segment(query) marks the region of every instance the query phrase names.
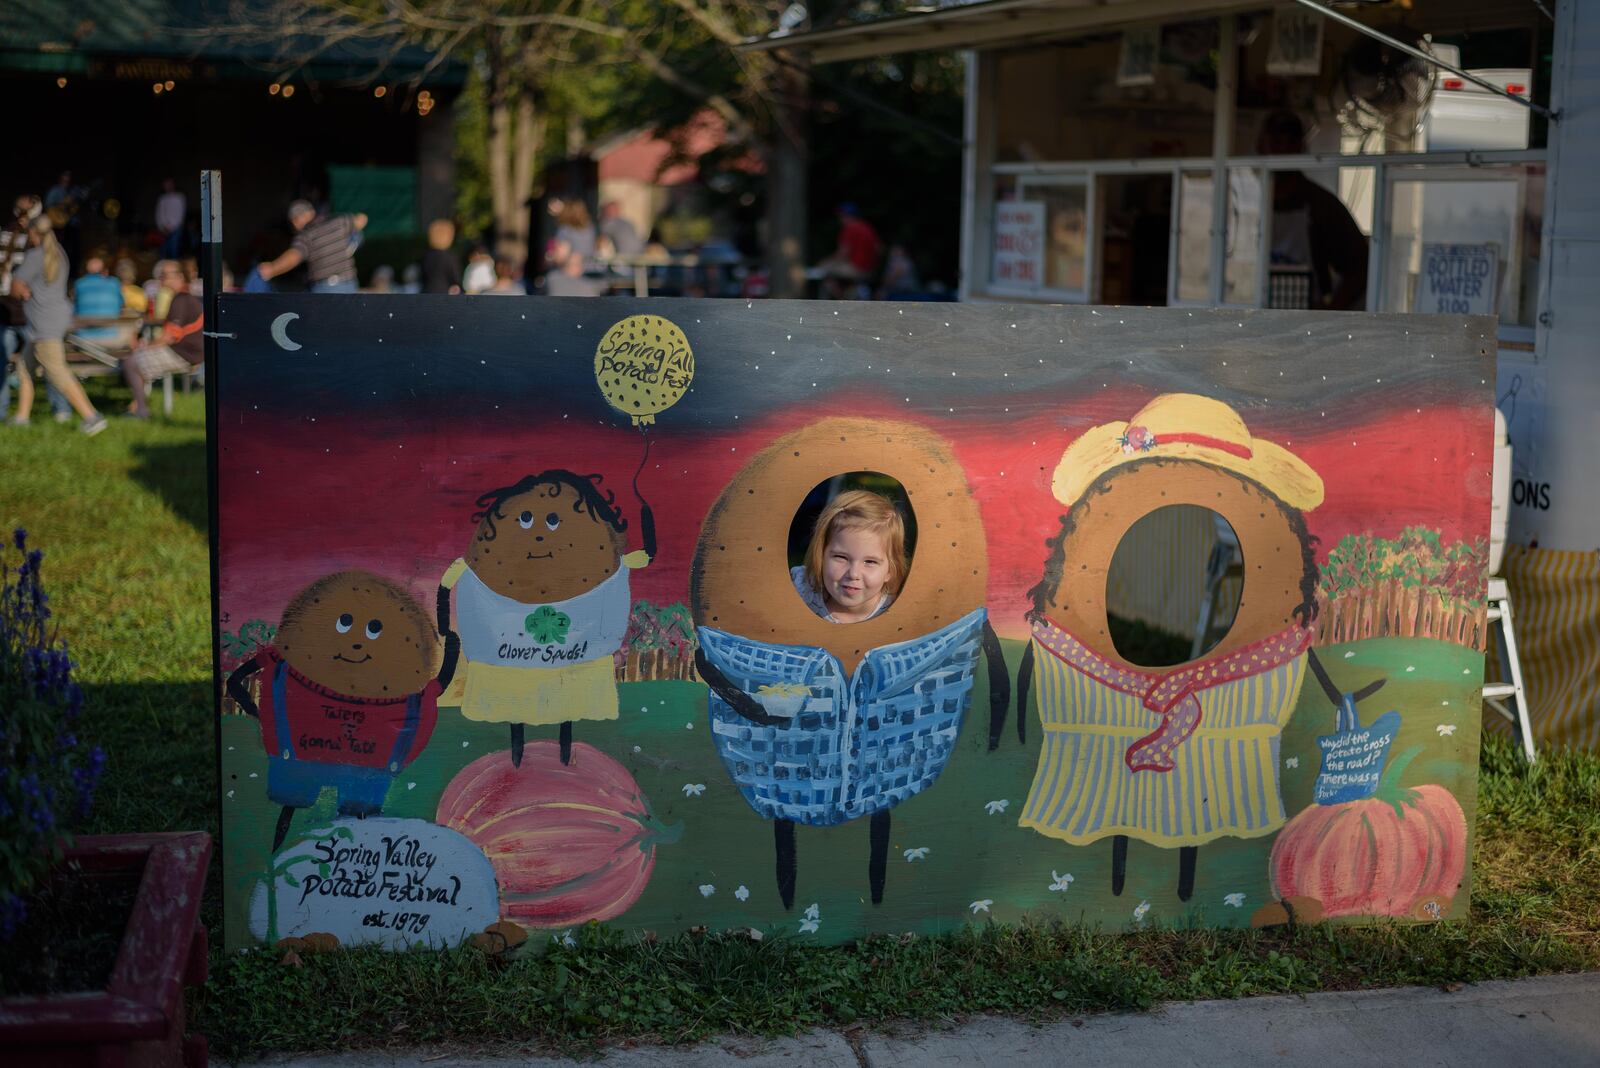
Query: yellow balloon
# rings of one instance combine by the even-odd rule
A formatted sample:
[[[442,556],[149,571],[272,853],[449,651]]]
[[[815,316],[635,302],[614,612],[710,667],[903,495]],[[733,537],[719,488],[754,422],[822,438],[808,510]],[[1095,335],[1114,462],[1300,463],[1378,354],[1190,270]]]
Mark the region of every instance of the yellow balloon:
[[[606,333],[596,349],[594,371],[597,383],[610,405],[632,418],[633,425],[649,425],[655,423],[655,415],[676,403],[691,385],[694,373],[693,352],[683,331],[670,320],[654,315],[634,315],[618,321]]]

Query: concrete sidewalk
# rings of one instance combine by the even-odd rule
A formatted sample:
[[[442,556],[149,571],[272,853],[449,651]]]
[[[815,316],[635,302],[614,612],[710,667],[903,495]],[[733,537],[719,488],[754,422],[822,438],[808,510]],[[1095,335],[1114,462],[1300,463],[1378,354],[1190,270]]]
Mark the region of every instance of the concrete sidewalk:
[[[1600,976],[1600,972],[1480,984],[1451,993],[1429,987],[1171,1004],[1151,1013],[1090,1016],[1034,1027],[1004,1018],[982,1018],[945,1031],[903,1027],[894,1032],[819,1032],[781,1040],[729,1039],[694,1047],[654,1047],[614,1050],[595,1063],[608,1068],[941,1068],[1040,1068],[1070,1063],[1140,1068],[1313,1062],[1331,1068],[1403,1065],[1407,1068],[1484,1068],[1538,1064],[1573,1066],[1600,1064]],[[460,1065],[466,1068],[554,1068],[575,1062],[527,1055],[463,1056],[444,1050],[416,1050],[399,1054],[373,1053],[270,1059],[256,1063],[283,1068],[429,1068]]]

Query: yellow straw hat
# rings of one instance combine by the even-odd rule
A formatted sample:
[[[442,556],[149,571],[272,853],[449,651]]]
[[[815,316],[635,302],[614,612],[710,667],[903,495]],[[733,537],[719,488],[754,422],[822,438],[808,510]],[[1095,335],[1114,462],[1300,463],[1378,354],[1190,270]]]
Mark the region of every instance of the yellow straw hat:
[[[1252,437],[1239,414],[1221,401],[1195,394],[1177,393],[1156,396],[1128,421],[1094,426],[1069,445],[1055,471],[1052,483],[1053,495],[1069,508],[1097,478],[1118,466],[1150,457],[1198,461],[1233,471],[1263,486],[1292,508],[1308,512],[1323,502],[1324,488],[1320,476],[1294,454],[1273,443]]]

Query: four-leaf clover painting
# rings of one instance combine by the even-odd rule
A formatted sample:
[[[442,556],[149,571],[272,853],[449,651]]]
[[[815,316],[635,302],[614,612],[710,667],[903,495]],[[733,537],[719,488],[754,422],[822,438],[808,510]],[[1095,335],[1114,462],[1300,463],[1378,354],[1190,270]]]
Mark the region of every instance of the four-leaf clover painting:
[[[559,611],[548,605],[541,605],[526,617],[524,621],[525,630],[535,642],[550,644],[565,642],[570,629],[572,619],[565,613]]]

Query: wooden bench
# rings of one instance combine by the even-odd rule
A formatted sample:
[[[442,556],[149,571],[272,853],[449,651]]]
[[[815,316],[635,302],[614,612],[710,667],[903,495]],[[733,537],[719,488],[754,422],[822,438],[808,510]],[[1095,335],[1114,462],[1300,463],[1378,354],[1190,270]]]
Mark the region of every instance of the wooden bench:
[[[65,338],[69,368],[81,379],[122,374],[121,360],[132,350],[126,346],[105,346],[100,340],[84,337],[80,331],[108,327],[137,327],[140,334],[148,337],[159,325],[136,318],[75,317],[72,329]],[[195,376],[202,369],[196,366],[192,371],[179,375],[170,374],[159,376],[163,394],[163,414],[171,416],[173,401],[173,377],[182,377],[185,394],[190,392]],[[147,390],[154,387],[155,381],[145,383]]]

